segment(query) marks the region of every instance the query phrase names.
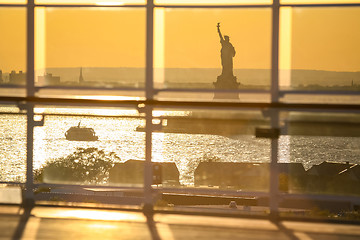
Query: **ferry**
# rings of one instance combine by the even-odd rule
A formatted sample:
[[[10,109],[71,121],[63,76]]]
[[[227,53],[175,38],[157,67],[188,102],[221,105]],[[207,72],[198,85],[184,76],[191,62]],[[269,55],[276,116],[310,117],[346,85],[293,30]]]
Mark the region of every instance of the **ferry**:
[[[84,127],[80,126],[81,120],[78,124],[78,126],[73,126],[68,129],[65,133],[65,136],[67,140],[74,141],[97,141],[98,139],[98,135],[97,137],[93,128]]]

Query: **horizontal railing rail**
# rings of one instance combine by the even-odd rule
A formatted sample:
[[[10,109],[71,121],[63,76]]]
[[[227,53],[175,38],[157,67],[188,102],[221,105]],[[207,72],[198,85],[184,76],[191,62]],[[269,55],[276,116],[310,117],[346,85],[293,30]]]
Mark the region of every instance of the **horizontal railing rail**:
[[[180,108],[184,109],[199,108],[224,109],[228,108],[241,109],[272,109],[294,111],[312,111],[317,110],[346,112],[347,111],[356,112],[360,111],[360,104],[345,104],[337,103],[339,104],[329,103],[292,103],[274,102],[270,103],[248,102],[242,102],[198,101],[176,101],[154,100],[111,100],[89,99],[58,98],[23,97],[0,97],[0,103],[6,104],[23,105],[27,103],[35,104],[50,105],[84,106],[112,106],[123,107],[128,106],[138,108],[144,106],[149,106],[161,108]]]

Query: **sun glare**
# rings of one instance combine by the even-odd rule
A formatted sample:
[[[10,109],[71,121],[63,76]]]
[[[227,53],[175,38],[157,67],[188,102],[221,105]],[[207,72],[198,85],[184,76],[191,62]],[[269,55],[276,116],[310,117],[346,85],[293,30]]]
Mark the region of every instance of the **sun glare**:
[[[98,2],[94,3],[97,5],[106,6],[120,6],[126,4],[123,2],[112,1],[110,2]]]
[[[227,1],[221,0],[155,0],[154,2],[157,4],[170,4],[168,5],[175,4],[181,4],[183,5],[188,4],[205,4],[209,5],[214,4],[271,4],[272,0],[225,0]]]
[[[281,9],[280,16],[281,21],[280,24],[280,41],[279,56],[280,78],[280,85],[283,86],[290,86],[291,78],[291,71],[290,71],[292,67],[291,63],[292,31],[292,8],[288,7]]]
[[[145,221],[145,217],[141,214],[133,213],[127,213],[111,211],[99,210],[84,210],[80,209],[76,210],[67,210],[63,209],[61,210],[53,212],[51,211],[46,211],[36,212],[35,215],[39,217],[44,217],[53,218],[51,217],[60,218],[72,218],[83,219],[95,220],[118,221]]]
[[[141,100],[141,98],[140,97],[126,96],[115,96],[97,95],[88,95],[86,96],[77,96],[78,99],[101,100],[134,100]]]
[[[138,4],[145,3],[145,0],[119,0],[106,1],[96,0],[56,0],[58,1],[50,0],[36,0],[36,3],[55,4],[92,4],[106,6],[119,6],[124,5],[127,3],[134,4],[134,3]]]

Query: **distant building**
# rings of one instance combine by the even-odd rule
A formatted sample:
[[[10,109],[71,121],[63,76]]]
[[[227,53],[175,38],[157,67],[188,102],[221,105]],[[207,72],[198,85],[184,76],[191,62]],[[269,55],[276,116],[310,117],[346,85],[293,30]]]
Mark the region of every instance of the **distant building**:
[[[82,73],[82,66],[80,69],[79,84],[83,84],[84,83],[84,79]]]
[[[117,184],[143,184],[144,180],[144,160],[136,160],[130,159],[123,163],[116,163],[114,167],[110,170],[109,175],[109,182]],[[153,184],[162,184],[166,186],[179,186],[179,172],[175,163],[173,162],[152,162],[153,170]]]
[[[332,192],[336,189],[342,192],[341,188],[345,189],[348,182],[345,184],[343,176],[347,176],[346,171],[344,171],[348,169],[352,166],[348,163],[329,162],[325,161],[320,164],[312,166],[307,172],[307,176],[308,180],[307,181],[306,190],[310,192]],[[341,174],[341,182],[334,183],[334,179],[338,179]],[[340,187],[336,186],[340,183]],[[359,186],[356,183],[355,186]],[[354,183],[351,184],[354,185]]]
[[[4,82],[3,81],[2,74],[2,70],[0,70],[0,83]]]
[[[20,73],[15,73],[17,72],[13,70],[9,75],[9,83],[12,84],[19,84],[24,85],[26,82],[26,74],[21,71],[18,72]]]
[[[56,85],[60,84],[60,77],[58,76],[54,76],[50,73],[48,73],[43,76],[38,76],[38,84],[41,85]]]
[[[269,164],[267,163],[256,163],[234,162],[200,162],[195,170],[194,175],[194,182],[195,186],[217,186],[221,188],[236,188],[244,190],[257,191],[261,190],[261,191],[265,190],[269,188],[269,175],[270,177]]]

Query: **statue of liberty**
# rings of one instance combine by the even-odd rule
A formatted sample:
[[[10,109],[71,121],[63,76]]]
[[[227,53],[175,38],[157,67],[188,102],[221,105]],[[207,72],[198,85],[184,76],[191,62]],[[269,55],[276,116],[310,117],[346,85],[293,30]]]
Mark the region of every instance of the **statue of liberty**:
[[[220,30],[220,23],[218,23],[217,26],[218,33],[220,38],[220,42],[222,47],[221,50],[221,56],[222,72],[221,76],[233,76],[233,57],[234,57],[236,53],[234,48],[232,44],[231,44],[229,40],[229,36],[226,35],[223,37]]]
[[[237,77],[233,73],[233,58],[236,54],[235,50],[233,46],[229,40],[229,36],[222,36],[220,29],[220,23],[217,23],[217,30],[220,38],[221,48],[221,59],[222,71],[221,75],[217,77],[217,81],[213,83],[216,90],[217,89],[238,89],[240,84],[237,80]],[[239,99],[238,93],[234,92],[235,93],[218,93],[214,92],[214,99]]]

